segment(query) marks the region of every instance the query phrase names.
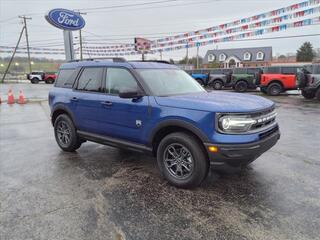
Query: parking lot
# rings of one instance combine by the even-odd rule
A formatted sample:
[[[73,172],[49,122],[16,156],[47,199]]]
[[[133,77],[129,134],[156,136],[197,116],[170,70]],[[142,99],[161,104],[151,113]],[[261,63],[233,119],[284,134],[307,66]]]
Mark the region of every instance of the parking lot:
[[[141,154],[87,142],[75,153],[63,153],[55,142],[46,96],[51,85],[6,84],[0,86],[2,99],[10,86],[17,92],[21,88],[25,90],[26,97],[38,100],[22,105],[8,105],[4,103],[0,105],[0,240],[29,239],[214,239],[319,239],[320,231],[320,157],[320,104],[316,101],[308,101],[297,95],[288,95],[270,98],[276,102],[279,122],[282,135],[278,144],[246,169],[233,174],[219,174],[212,171],[201,187],[193,190],[178,189],[169,185],[159,175],[155,159]],[[256,91],[247,94],[261,94]]]

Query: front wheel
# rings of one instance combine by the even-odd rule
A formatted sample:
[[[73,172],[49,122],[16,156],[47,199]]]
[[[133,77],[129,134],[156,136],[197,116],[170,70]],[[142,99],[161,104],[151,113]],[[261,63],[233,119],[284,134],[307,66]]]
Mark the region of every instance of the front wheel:
[[[315,92],[307,92],[303,90],[302,91],[301,93],[302,95],[305,99],[313,99],[315,96]]]
[[[192,188],[197,186],[204,180],[207,175],[209,168],[208,160],[203,148],[197,139],[192,136],[182,132],[178,132],[167,135],[160,143],[157,152],[157,160],[159,168],[163,176],[167,179],[169,183],[177,187],[184,188]]]
[[[221,90],[223,88],[223,84],[222,81],[218,80],[213,81],[211,84],[210,82],[210,87],[211,87],[215,90]]]
[[[53,78],[49,78],[44,82],[47,84],[53,84],[54,83],[54,79]]]
[[[236,90],[234,91],[241,92],[246,92],[248,88],[248,83],[245,81],[238,81],[236,84],[234,89]]]
[[[78,149],[81,145],[81,141],[77,135],[76,130],[72,121],[69,116],[65,114],[60,114],[55,121],[54,126],[54,130],[56,141],[60,148],[64,151],[69,152],[73,152]]]
[[[39,79],[37,78],[32,78],[31,81],[32,84],[38,84],[39,83]]]

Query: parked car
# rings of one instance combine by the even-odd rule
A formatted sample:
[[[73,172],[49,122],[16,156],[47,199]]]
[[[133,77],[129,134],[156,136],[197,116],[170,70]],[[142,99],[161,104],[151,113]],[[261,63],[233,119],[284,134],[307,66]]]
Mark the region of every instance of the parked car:
[[[257,87],[257,81],[259,81],[260,76],[262,72],[262,68],[235,68],[233,71],[231,79],[231,85],[234,90],[238,92],[245,92],[249,89],[256,89]]]
[[[320,101],[320,64],[315,64],[313,65],[309,65],[304,67],[300,70],[298,72],[296,77],[297,81],[297,85],[301,91],[303,97],[307,99],[311,99],[315,98]]]
[[[261,92],[273,96],[279,95],[279,94],[288,90],[293,90],[297,89],[296,80],[296,76],[298,68],[297,66],[271,66],[273,67],[268,67],[264,68],[259,84]]]
[[[223,166],[231,166],[236,167],[248,165],[266,151],[276,144],[280,136],[279,128],[276,119],[275,106],[273,102],[264,98],[257,96],[223,92],[208,92],[184,71],[171,64],[152,62],[128,62],[123,59],[113,59],[70,62],[61,65],[56,83],[49,93],[49,103],[51,111],[51,118],[57,143],[62,150],[72,152],[78,149],[84,141],[90,141],[151,154],[157,158],[158,167],[165,178],[172,184],[178,187],[187,188],[196,187],[204,180],[208,173],[210,165],[215,168]]]
[[[54,73],[46,73],[42,71],[34,71],[28,74],[27,75],[27,79],[31,81],[31,83],[36,84],[40,82],[41,81],[43,81],[48,84],[52,84],[54,83],[56,78],[56,74]]]
[[[195,80],[197,80],[198,83],[203,86],[207,86],[208,85],[209,77],[209,70],[205,69],[199,69],[197,70],[189,70],[185,72],[189,73]]]
[[[219,68],[215,69],[209,69],[209,80],[207,85],[211,88],[216,90],[220,90],[224,87],[229,87],[231,84],[232,69],[228,69]]]

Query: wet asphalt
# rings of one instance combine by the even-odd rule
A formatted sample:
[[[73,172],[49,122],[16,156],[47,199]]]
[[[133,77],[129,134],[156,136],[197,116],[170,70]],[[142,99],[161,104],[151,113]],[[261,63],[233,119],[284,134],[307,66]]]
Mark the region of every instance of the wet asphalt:
[[[320,102],[304,100],[300,95],[273,97],[277,104],[278,118],[282,134],[279,143],[247,168],[232,174],[221,174],[211,171],[205,182],[193,191],[174,188],[159,176],[155,159],[141,154],[87,142],[75,153],[66,153],[61,151],[55,142],[46,101],[11,106],[0,104],[0,240],[29,239],[136,239],[261,239],[320,239]]]

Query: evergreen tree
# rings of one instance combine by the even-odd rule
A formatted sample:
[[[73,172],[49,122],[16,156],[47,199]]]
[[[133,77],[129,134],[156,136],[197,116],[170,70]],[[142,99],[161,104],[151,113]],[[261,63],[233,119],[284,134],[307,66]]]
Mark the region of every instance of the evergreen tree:
[[[297,51],[297,62],[312,62],[313,58],[315,57],[315,53],[314,53],[312,44],[309,42],[305,42]]]

